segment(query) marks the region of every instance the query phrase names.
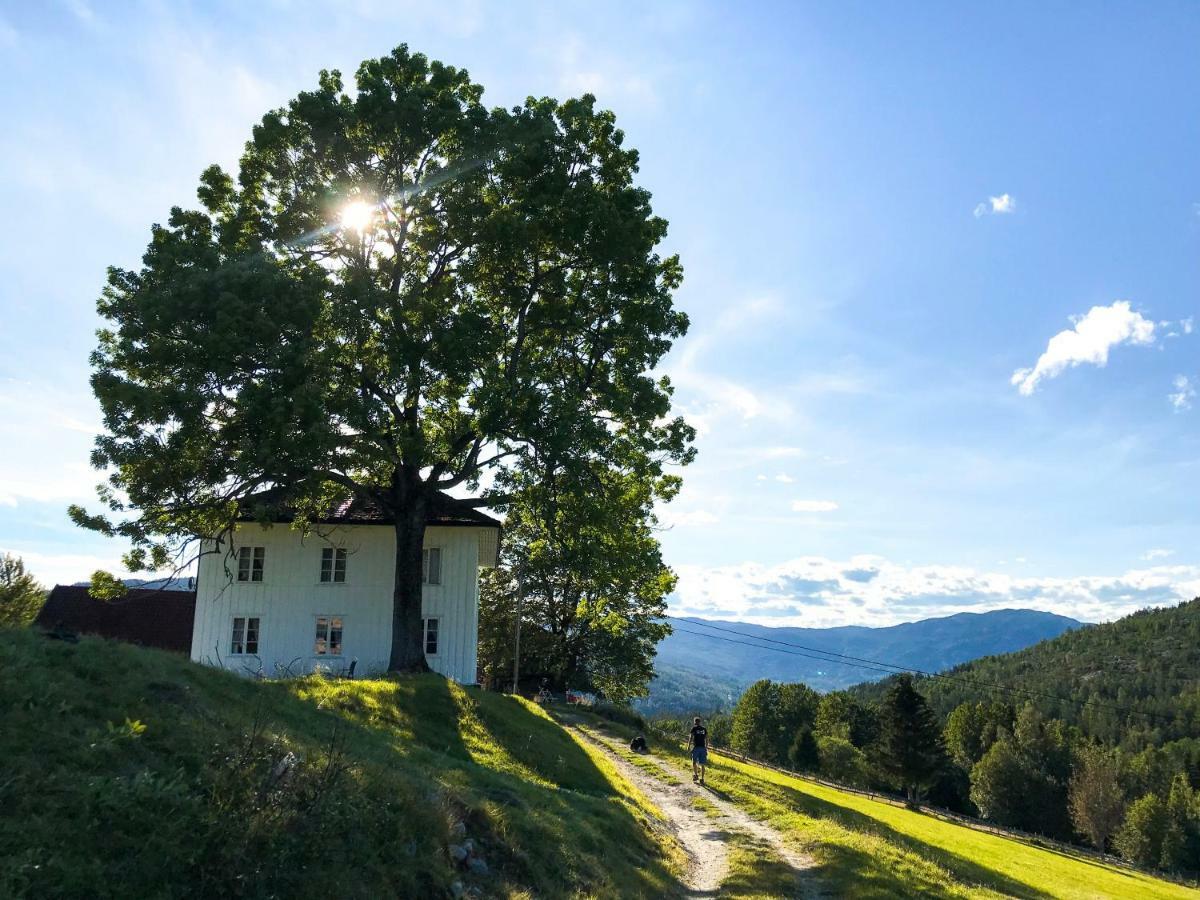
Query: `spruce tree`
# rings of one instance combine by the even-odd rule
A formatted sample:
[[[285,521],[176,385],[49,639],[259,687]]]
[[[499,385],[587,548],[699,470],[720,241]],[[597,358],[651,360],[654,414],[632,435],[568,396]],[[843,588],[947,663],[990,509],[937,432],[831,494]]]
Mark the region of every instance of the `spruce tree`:
[[[877,750],[879,768],[905,793],[910,805],[917,806],[922,795],[931,786],[946,763],[946,756],[937,719],[923,696],[915,689],[912,676],[906,673],[898,677],[885,696],[880,709],[880,735]]]

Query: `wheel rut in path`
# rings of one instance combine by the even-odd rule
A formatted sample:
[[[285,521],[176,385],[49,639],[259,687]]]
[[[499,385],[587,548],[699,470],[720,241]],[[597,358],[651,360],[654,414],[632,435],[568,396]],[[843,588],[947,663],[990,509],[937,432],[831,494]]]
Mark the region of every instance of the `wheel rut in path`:
[[[813,889],[809,872],[815,864],[812,858],[791,848],[778,831],[700,785],[687,782],[684,777],[675,785],[649,774],[622,756],[623,747],[618,741],[573,721],[573,726],[584,738],[604,752],[627,780],[638,788],[665,817],[671,831],[688,856],[689,866],[685,880],[690,898],[719,897],[721,885],[728,873],[730,841],[738,834],[746,835],[766,845],[793,870],[796,885],[791,897],[804,898],[822,896],[821,892]],[[693,805],[693,800],[700,797],[718,811],[716,817]],[[666,772],[670,771],[654,760]]]

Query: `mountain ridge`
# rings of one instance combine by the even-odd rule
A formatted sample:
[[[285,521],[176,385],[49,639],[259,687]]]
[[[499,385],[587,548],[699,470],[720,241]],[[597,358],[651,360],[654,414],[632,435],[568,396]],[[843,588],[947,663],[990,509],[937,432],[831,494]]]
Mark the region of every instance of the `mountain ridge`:
[[[689,686],[720,699],[720,706],[727,706],[727,695],[761,678],[791,682],[801,681],[820,691],[837,690],[887,675],[861,662],[809,658],[821,654],[841,654],[922,671],[940,671],[981,657],[1014,652],[1088,624],[1050,612],[1017,608],[976,612],[963,612],[886,626],[851,625],[822,628],[767,626],[728,620],[707,620],[696,617],[669,617],[679,627],[659,644],[656,665],[659,676],[651,686],[651,696],[638,706],[654,712],[667,692],[686,693]],[[699,675],[710,684],[690,684],[690,677]]]

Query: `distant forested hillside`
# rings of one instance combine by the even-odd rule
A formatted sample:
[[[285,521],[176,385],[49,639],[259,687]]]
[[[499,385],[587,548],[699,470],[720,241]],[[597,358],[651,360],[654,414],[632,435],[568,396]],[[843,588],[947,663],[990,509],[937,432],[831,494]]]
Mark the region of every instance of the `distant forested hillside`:
[[[635,707],[641,713],[652,716],[664,713],[681,714],[705,714],[731,710],[748,684],[736,679],[711,675],[669,665],[657,665],[655,676],[650,685],[650,696],[633,702]]]
[[[1014,653],[973,660],[943,673],[953,679],[923,679],[918,683],[937,713],[943,717],[960,704],[993,698],[1021,703],[1029,699],[1042,714],[1060,720],[1105,743],[1130,747],[1157,746],[1176,739],[1200,736],[1200,599],[1169,608],[1140,611],[1118,621],[1074,630]],[[854,687],[854,694],[862,700],[878,700],[888,688],[888,681]],[[1015,695],[987,688],[990,684],[1029,692]]]

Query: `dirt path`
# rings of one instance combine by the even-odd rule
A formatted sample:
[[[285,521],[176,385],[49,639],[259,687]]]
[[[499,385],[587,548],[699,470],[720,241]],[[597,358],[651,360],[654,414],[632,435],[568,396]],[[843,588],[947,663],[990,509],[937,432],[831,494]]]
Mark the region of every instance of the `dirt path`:
[[[673,833],[689,856],[689,870],[686,880],[690,897],[717,897],[728,870],[729,839],[736,833],[748,835],[768,846],[792,869],[796,879],[795,897],[808,897],[816,893],[805,890],[805,872],[815,864],[812,859],[791,849],[776,830],[716,795],[711,791],[664,767],[654,757],[649,758],[679,783],[672,783],[648,773],[622,756],[623,746],[619,741],[574,722],[575,729],[593,744],[605,752],[624,777],[638,788],[666,817]],[[716,817],[693,805],[694,798],[703,798],[705,804],[717,810]]]

